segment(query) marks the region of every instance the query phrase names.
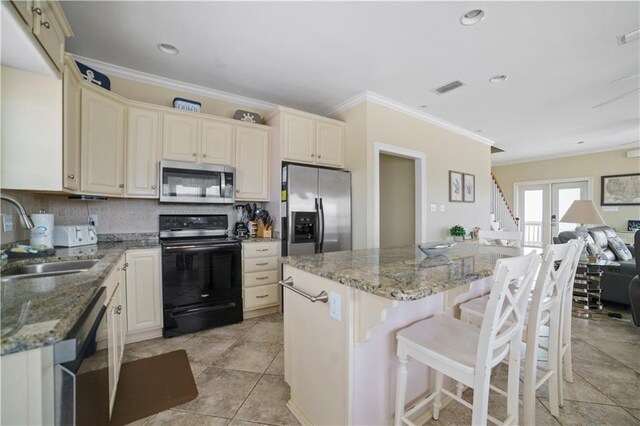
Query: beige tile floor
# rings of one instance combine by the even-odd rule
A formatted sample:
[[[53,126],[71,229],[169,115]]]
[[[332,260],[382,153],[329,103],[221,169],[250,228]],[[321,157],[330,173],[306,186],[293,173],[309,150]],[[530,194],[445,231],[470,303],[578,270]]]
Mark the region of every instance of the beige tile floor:
[[[221,425],[242,426],[299,424],[285,406],[289,396],[289,388],[283,378],[283,330],[282,317],[277,314],[256,319],[246,320],[242,323],[169,339],[156,339],[125,346],[125,361],[147,357],[181,348],[187,350],[200,395],[195,400],[134,423],[136,425]],[[600,315],[597,319],[573,319],[574,383],[566,383],[566,402],[557,420],[549,413],[546,385],[538,391],[536,423],[540,425],[640,425],[640,330],[627,319],[620,320]],[[441,413],[440,420],[427,422],[434,425],[468,425],[471,421],[471,412],[457,403],[450,403]],[[490,413],[500,419],[506,415],[506,398],[492,392],[490,399]],[[505,378],[505,370],[497,369],[494,374],[494,384],[501,385]],[[471,400],[473,392],[469,390],[464,393],[466,399]]]

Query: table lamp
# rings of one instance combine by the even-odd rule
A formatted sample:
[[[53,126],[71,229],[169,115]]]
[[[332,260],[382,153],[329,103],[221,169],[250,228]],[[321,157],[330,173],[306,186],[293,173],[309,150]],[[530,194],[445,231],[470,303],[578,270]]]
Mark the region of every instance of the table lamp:
[[[591,200],[575,200],[560,220],[560,222],[571,223],[576,223],[581,224],[576,227],[575,231],[577,235],[586,241],[588,233],[587,227],[584,225],[600,225],[606,223]],[[585,251],[583,251],[582,258],[585,258]]]

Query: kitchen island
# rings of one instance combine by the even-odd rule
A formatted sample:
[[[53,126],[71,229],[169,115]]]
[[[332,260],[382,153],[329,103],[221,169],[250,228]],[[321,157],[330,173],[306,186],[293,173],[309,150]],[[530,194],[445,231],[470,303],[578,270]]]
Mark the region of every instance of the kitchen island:
[[[456,244],[445,256],[428,258],[415,246],[386,249],[360,250],[284,258],[284,315],[285,379],[291,387],[291,398],[287,405],[302,424],[392,424],[394,411],[396,359],[396,332],[417,321],[444,312],[454,315],[457,304],[488,291],[489,278],[498,259],[522,254],[520,249],[479,246],[475,241]],[[410,361],[407,400],[415,399],[430,388],[429,369]],[[321,299],[313,302],[301,293]]]

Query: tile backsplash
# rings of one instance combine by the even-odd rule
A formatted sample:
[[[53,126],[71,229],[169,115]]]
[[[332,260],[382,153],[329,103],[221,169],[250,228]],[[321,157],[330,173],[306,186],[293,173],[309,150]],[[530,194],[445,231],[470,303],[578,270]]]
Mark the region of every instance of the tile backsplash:
[[[89,214],[98,216],[97,234],[137,233],[158,232],[158,214],[229,214],[229,228],[232,229],[236,221],[236,209],[231,205],[163,204],[156,200],[140,199],[109,199],[105,201],[89,201],[71,200],[65,195],[44,195],[21,191],[6,191],[1,191],[14,197],[23,203],[28,214],[35,213],[42,209],[55,214],[55,225],[68,225],[85,224]],[[2,201],[2,213],[12,214],[14,218],[14,232],[2,232],[2,244],[29,239],[29,232],[21,227],[19,220],[14,208]]]

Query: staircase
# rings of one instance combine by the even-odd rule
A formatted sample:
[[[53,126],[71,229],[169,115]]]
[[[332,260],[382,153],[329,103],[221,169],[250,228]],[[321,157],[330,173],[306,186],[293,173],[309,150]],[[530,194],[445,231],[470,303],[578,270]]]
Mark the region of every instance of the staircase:
[[[519,231],[519,218],[515,217],[512,209],[493,173],[491,173],[492,182],[491,187],[491,226],[493,230],[515,231]]]

